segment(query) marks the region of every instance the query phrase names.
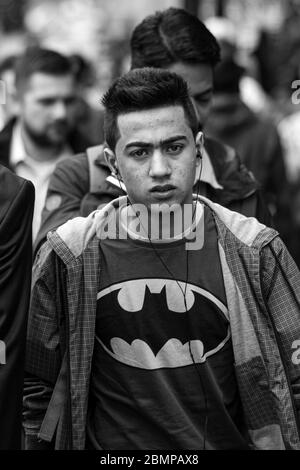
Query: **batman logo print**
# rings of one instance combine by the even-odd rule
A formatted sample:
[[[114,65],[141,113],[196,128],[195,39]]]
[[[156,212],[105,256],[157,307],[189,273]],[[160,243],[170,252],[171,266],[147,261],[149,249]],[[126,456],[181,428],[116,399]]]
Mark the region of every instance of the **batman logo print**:
[[[192,284],[166,279],[149,278],[132,280],[115,284],[100,291],[97,298],[97,334],[96,339],[107,353],[117,361],[132,367],[150,370],[164,368],[172,368],[188,366],[194,362],[203,363],[209,357],[221,350],[230,337],[230,332],[227,308],[221,301],[208,291]]]

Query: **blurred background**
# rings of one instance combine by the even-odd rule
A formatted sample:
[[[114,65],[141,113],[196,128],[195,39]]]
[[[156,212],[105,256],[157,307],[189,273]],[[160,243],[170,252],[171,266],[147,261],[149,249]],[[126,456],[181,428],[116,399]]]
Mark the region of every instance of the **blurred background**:
[[[17,111],[14,99],[14,61],[28,46],[39,45],[72,56],[77,66],[77,76],[83,99],[91,109],[101,113],[100,99],[112,80],[129,69],[129,41],[133,28],[147,15],[171,6],[183,8],[196,15],[203,21],[220,42],[223,62],[216,75],[214,106],[208,125],[208,132],[236,148],[242,159],[260,181],[259,177],[243,149],[257,151],[264,145],[265,150],[272,138],[260,120],[252,134],[253,115],[271,121],[279,138],[279,143],[273,153],[281,147],[284,161],[286,177],[281,174],[276,174],[278,189],[288,189],[288,200],[283,201],[283,206],[290,211],[290,218],[284,223],[290,227],[289,234],[284,238],[300,266],[300,126],[300,0],[51,0],[0,0],[0,131]],[[90,125],[89,132],[95,142],[101,139],[98,128],[93,129]],[[247,108],[241,108],[239,98]],[[237,100],[236,82],[239,88]],[[232,100],[232,86],[235,96]],[[281,213],[286,213],[287,209],[282,209]],[[260,138],[255,137],[260,131]],[[258,150],[253,147],[254,142]]]
[[[150,0],[66,0],[0,0],[0,33],[1,37],[0,62],[7,57],[21,53],[27,45],[38,44],[69,54],[80,54],[93,65],[98,85],[101,89],[106,89],[110,81],[128,68],[128,42],[133,27],[146,15],[171,6],[184,8],[198,16],[204,21],[211,17],[224,17],[230,20],[234,27],[239,59],[260,82],[264,91],[272,96],[281,104],[283,114],[290,112],[290,100],[285,104],[285,99],[291,95],[291,81],[299,77],[300,35],[300,0]]]

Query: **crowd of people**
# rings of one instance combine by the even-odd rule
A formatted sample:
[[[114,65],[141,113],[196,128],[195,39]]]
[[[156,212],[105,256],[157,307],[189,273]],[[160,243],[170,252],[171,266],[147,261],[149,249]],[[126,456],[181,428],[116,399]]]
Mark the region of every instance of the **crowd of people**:
[[[277,123],[266,109],[259,113],[245,97],[249,82],[254,90],[261,89],[241,66],[236,58],[236,44],[222,18],[206,24],[183,9],[170,8],[146,17],[133,30],[130,42],[131,70],[114,80],[102,98],[103,111],[92,109],[83,93],[89,68],[83,59],[39,47],[29,47],[22,56],[8,59],[0,67],[0,78],[9,83],[0,139],[0,337],[6,348],[5,361],[0,362],[0,449],[63,450],[300,449],[300,241],[300,179],[289,167],[299,149],[291,141],[290,116]]]

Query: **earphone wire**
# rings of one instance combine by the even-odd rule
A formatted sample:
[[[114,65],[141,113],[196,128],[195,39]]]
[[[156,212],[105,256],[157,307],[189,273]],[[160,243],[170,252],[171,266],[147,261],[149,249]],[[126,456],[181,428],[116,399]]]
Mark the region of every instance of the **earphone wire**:
[[[179,282],[175,277],[167,265],[159,254],[147,232],[145,230],[142,223],[141,219],[135,211],[133,206],[127,194],[128,201],[135,213],[135,214],[144,230],[147,235],[150,245],[155,254],[168,273],[178,286],[182,294],[186,313],[189,320],[189,317],[186,298],[187,287],[189,274],[189,250],[186,250],[186,277],[184,291]],[[206,450],[206,441],[208,422],[208,410],[207,397],[206,390],[204,385],[203,380],[199,371],[191,347],[191,340],[188,341],[189,347],[189,353],[196,371],[199,378],[204,398],[205,406],[204,434],[203,439],[203,450]],[[193,208],[192,219],[191,227],[193,227],[196,212],[200,189],[200,185],[203,166],[203,158],[199,149],[197,153],[200,158],[201,166],[196,184],[197,184],[197,190],[195,204]],[[119,173],[117,168],[115,168],[115,174],[118,180],[120,188],[123,192],[121,185],[121,181],[119,177]],[[191,328],[190,321],[188,321],[189,329],[191,334]]]

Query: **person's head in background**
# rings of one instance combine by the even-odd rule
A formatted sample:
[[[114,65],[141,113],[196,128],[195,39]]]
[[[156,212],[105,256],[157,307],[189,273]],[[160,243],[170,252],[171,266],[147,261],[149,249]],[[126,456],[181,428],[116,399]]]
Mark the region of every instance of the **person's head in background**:
[[[220,95],[233,96],[240,97],[240,81],[244,73],[244,69],[240,66],[231,58],[227,58],[227,60],[223,60],[216,66],[214,78],[214,98]]]
[[[15,81],[15,67],[17,56],[8,56],[4,58],[0,64],[0,79],[2,83],[1,86],[1,93],[3,93],[3,96],[1,96],[1,115],[0,117],[1,121],[0,125],[1,129],[12,117],[14,117],[17,113],[18,108],[16,104]]]
[[[203,126],[208,116],[213,96],[213,82],[214,68],[220,59],[220,48],[215,38],[198,18],[182,9],[170,8],[147,17],[134,29],[131,39],[131,53],[132,59],[131,68],[151,67],[168,69],[180,75],[187,83],[198,112],[200,125]]]
[[[246,70],[239,64],[239,56],[238,58],[239,49],[237,45],[237,38],[236,27],[229,19],[222,17],[210,17],[204,22],[209,30],[217,39],[221,49],[221,55],[222,59],[216,66],[214,72],[214,84],[215,100],[217,95],[223,95],[230,96],[234,95],[238,96],[240,93],[240,81]]]
[[[16,64],[16,88],[19,105],[19,113],[22,130],[38,147],[54,147],[61,148],[66,144],[69,134],[74,130],[76,118],[74,111],[76,99],[76,85],[72,65],[69,59],[57,52],[39,47],[31,47],[19,58]]]

